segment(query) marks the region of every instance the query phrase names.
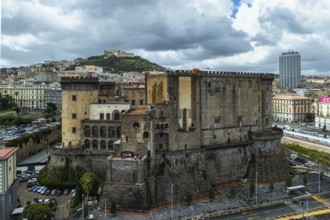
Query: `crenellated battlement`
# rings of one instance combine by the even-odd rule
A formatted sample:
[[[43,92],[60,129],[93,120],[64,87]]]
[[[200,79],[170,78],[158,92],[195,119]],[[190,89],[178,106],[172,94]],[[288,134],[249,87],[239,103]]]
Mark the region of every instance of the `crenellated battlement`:
[[[196,69],[192,69],[194,70],[168,70],[167,73],[169,75],[179,75],[188,76],[195,75],[205,77],[232,77],[243,78],[241,77],[248,78],[263,78],[274,79],[274,74],[272,73],[263,73],[245,72],[241,72],[221,71],[203,71]]]
[[[75,83],[79,82],[88,83],[98,83],[98,78],[96,77],[88,77],[78,76],[74,76],[72,77],[61,77],[61,83]]]

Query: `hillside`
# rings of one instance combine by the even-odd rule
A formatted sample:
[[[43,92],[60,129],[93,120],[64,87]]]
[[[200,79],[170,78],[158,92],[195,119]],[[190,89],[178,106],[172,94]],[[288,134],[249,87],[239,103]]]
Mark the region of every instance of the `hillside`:
[[[145,71],[160,71],[165,69],[166,68],[160,66],[157,64],[153,63],[146,59],[136,56],[133,58],[121,58],[114,56],[106,57],[102,56],[92,56],[83,61],[79,64],[79,66],[88,65],[93,65],[101,67],[103,67],[104,71],[115,72],[123,72],[136,71],[140,72]],[[74,67],[75,66],[70,67],[73,69]]]

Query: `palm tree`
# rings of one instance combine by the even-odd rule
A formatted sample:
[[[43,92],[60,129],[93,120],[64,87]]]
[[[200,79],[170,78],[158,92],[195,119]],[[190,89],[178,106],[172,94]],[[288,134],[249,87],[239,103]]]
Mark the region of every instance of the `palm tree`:
[[[97,178],[94,173],[88,172],[87,172],[80,178],[80,182],[83,190],[87,195],[87,201],[88,203],[90,191],[95,187],[95,188],[98,187],[99,183],[98,179]]]

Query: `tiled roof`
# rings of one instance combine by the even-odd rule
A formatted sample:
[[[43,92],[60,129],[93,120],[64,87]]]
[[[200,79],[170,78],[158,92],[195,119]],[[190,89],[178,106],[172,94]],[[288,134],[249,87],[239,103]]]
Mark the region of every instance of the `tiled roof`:
[[[20,148],[16,147],[7,147],[5,148],[0,148],[0,160],[2,159],[6,159],[8,158],[13,154]]]

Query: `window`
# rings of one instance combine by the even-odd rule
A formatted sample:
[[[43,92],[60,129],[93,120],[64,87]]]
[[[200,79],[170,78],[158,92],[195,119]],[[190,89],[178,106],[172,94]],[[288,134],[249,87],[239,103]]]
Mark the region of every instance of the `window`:
[[[98,135],[98,127],[97,126],[93,126],[92,129],[92,135],[93,137],[97,137]]]
[[[109,120],[110,120],[110,113],[106,113],[106,119]]]
[[[76,101],[76,95],[72,95],[72,101]]]
[[[109,150],[113,150],[114,146],[114,141],[112,140],[110,140],[108,144],[108,146]]]
[[[87,139],[86,138],[84,145],[85,148],[90,148],[90,141]]]
[[[238,116],[237,121],[237,126],[241,127],[242,125],[242,116]]]
[[[72,113],[72,119],[76,119],[76,113]]]
[[[159,144],[159,149],[162,149],[163,148],[163,144]]]
[[[121,127],[119,127],[121,126],[117,127],[116,131],[117,133],[117,137],[120,137],[121,135]],[[127,136],[127,138],[128,138],[128,137]]]
[[[93,149],[97,149],[98,147],[98,141],[97,140],[93,140],[92,143],[92,145]]]
[[[140,97],[143,97],[143,92],[140,92]]]
[[[140,105],[143,105],[143,100],[140,100]]]
[[[128,97],[128,92],[125,92],[125,97]]]
[[[84,135],[87,137],[91,136],[90,135],[90,127],[86,125],[84,128]]]
[[[72,133],[76,133],[76,127],[72,127]]]
[[[140,128],[139,127],[139,123],[138,122],[134,122],[133,124],[133,128],[136,129]]]
[[[220,119],[215,119],[214,124],[214,128],[220,128]]]
[[[105,150],[106,148],[106,142],[107,141],[103,140],[100,142],[100,146],[102,150]]]
[[[143,138],[149,138],[149,132],[145,131],[143,134]]]
[[[132,97],[135,97],[135,91],[132,92]]]
[[[119,120],[120,119],[120,115],[118,110],[114,110],[116,111],[113,111],[113,119],[115,120]]]
[[[106,130],[106,127],[105,126],[101,126],[100,131],[100,136],[102,137],[106,137],[106,132],[107,134]]]
[[[104,120],[104,113],[100,113],[100,120]]]
[[[131,100],[132,104],[132,106],[135,106],[135,100]]]

